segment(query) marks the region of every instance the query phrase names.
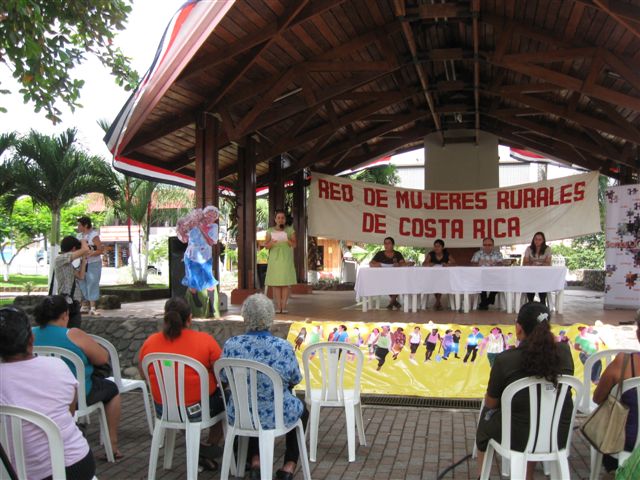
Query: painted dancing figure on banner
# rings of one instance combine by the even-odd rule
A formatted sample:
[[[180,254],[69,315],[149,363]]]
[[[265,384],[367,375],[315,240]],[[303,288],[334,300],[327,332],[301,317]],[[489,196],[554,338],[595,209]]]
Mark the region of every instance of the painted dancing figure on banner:
[[[300,350],[306,338],[307,332],[305,327],[302,327],[299,333],[296,338],[294,351]]]
[[[441,341],[441,337],[439,333],[437,328],[433,328],[431,332],[425,341],[426,350],[424,363],[430,360],[437,345],[438,341]]]
[[[392,347],[393,353],[393,360],[397,359],[399,354],[402,350],[406,342],[406,336],[402,327],[398,327],[396,331],[393,335],[393,343]]]
[[[212,248],[218,241],[218,226],[219,210],[213,206],[208,206],[201,210],[197,208],[178,221],[176,229],[178,238],[188,245],[183,258],[185,269],[185,276],[182,280],[182,284],[188,288],[187,299],[194,317],[219,316],[216,287],[218,283],[213,274],[213,255]]]
[[[410,335],[410,361],[415,364],[416,363],[415,358],[416,352],[420,345],[422,337],[421,336],[420,327],[416,326],[413,331]]]
[[[480,332],[478,328],[474,327],[469,335],[468,334],[466,348],[467,350],[464,358],[462,363],[466,363],[471,355],[471,364],[475,361],[478,350],[478,346],[482,341],[484,337]]]
[[[377,328],[373,328],[367,339],[367,343],[369,355],[369,360],[373,360],[375,352],[375,348],[378,338],[380,334],[380,330]]]
[[[391,344],[391,334],[389,325],[384,325],[376,341],[375,346],[375,356],[378,361],[378,365],[376,369],[378,372],[382,367],[390,350]]]

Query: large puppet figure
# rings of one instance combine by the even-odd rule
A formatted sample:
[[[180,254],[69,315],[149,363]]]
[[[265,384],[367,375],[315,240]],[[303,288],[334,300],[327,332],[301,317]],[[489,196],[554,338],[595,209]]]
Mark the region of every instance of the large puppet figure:
[[[219,210],[213,206],[208,206],[201,210],[197,209],[177,221],[177,235],[180,240],[188,245],[183,258],[185,269],[185,276],[182,280],[182,284],[189,288],[186,298],[190,305],[194,317],[219,316],[216,286],[218,282],[213,275],[213,260],[212,247],[217,243]]]

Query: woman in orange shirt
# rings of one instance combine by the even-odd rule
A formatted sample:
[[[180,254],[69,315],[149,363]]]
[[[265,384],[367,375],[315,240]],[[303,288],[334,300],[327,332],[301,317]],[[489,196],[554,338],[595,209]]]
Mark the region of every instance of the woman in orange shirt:
[[[209,371],[209,395],[210,415],[214,416],[224,411],[224,404],[213,373],[213,366],[215,362],[222,354],[221,348],[213,337],[206,333],[190,329],[192,318],[190,307],[183,298],[171,298],[165,304],[165,309],[163,330],[148,337],[142,346],[139,355],[139,365],[140,373],[144,378],[144,373],[140,367],[145,356],[154,353],[167,353],[184,355],[200,362]],[[200,380],[196,372],[188,367],[185,371],[185,402],[187,406],[188,416],[191,421],[200,421],[201,415],[199,408],[189,408],[200,404]],[[213,470],[218,468],[214,461],[205,466],[202,462],[213,456],[219,456],[222,450],[217,447],[211,449],[210,445],[216,445],[222,436],[222,429],[220,421],[210,429],[209,434],[208,445],[201,445],[201,466]],[[154,369],[150,367],[149,374],[152,394],[158,416],[162,416],[162,401],[155,374]]]

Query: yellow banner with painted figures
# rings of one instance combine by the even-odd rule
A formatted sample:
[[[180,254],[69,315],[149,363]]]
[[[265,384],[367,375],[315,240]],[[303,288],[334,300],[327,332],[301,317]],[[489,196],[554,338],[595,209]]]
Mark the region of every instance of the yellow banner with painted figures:
[[[376,323],[294,322],[289,329],[288,339],[294,346],[303,373],[302,353],[307,346],[320,342],[336,339],[358,346],[364,355],[364,363],[361,379],[361,393],[444,398],[484,398],[493,360],[500,352],[517,346],[515,325],[467,325],[432,323]],[[619,327],[606,325],[586,326],[577,324],[569,326],[551,326],[557,341],[567,342],[571,348],[574,360],[575,376],[582,381],[584,372],[580,353],[575,347],[575,343],[592,345],[595,349],[618,348],[638,348],[638,342],[635,338],[635,325]],[[344,383],[352,386],[355,369],[353,359],[348,357]],[[310,363],[310,375],[315,388],[320,377],[319,364],[313,358]],[[296,389],[304,389],[304,380]]]

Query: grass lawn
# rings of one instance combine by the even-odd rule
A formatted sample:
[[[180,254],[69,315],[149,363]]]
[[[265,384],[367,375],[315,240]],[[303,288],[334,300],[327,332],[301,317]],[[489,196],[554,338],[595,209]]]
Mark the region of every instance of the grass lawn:
[[[14,300],[14,297],[0,297],[0,306],[10,305],[13,304]]]
[[[166,289],[170,286],[163,284],[149,284],[145,286],[139,285],[127,284],[129,285],[115,285],[101,286],[101,289],[115,290],[136,291],[147,290],[162,289]]]
[[[27,275],[15,274],[9,276],[9,282],[4,282],[3,278],[0,274],[0,287],[20,287],[24,286],[27,282],[31,282],[35,287],[48,286],[48,279],[46,275]]]

